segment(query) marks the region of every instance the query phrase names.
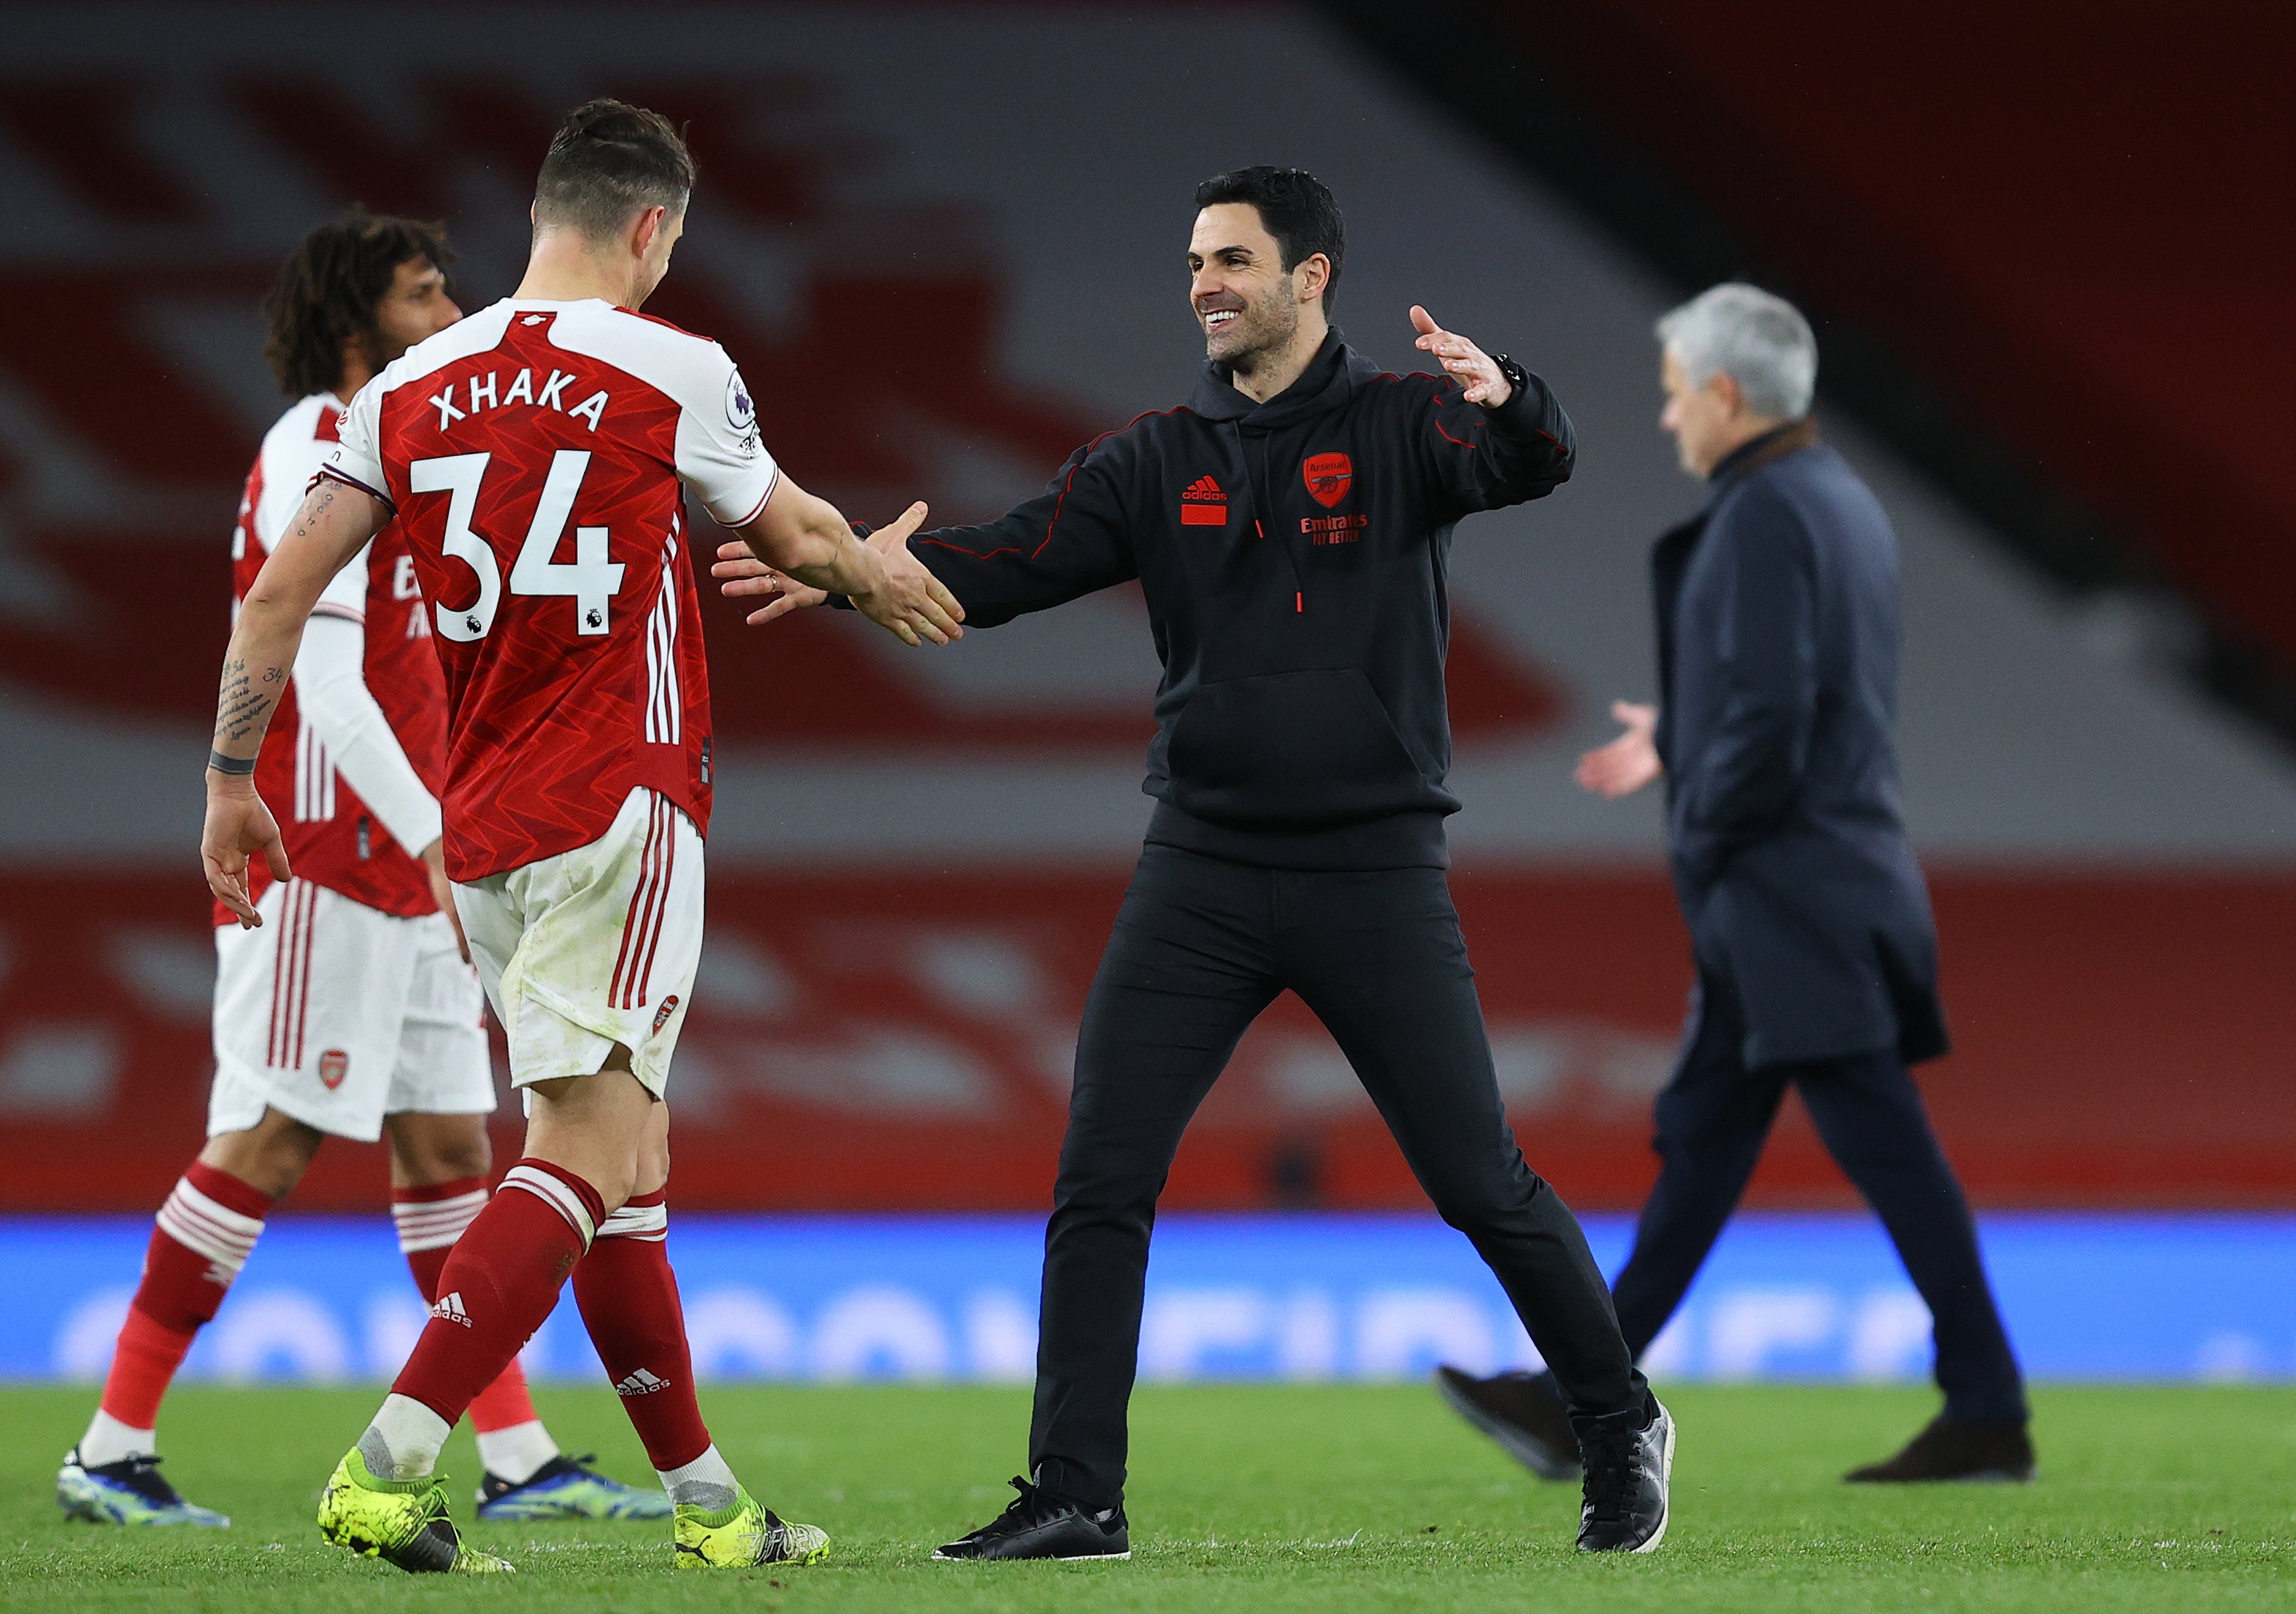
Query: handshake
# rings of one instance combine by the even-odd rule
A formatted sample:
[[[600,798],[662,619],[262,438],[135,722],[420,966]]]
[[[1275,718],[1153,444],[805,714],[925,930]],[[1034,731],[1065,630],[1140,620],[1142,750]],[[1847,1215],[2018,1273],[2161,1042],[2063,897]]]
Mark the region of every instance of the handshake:
[[[784,475],[760,513],[721,547],[711,572],[728,598],[764,597],[769,602],[746,618],[755,627],[789,612],[821,604],[835,594],[848,596],[854,609],[909,645],[946,644],[963,635],[964,609],[950,592],[908,551],[907,541],[928,512],[924,502],[914,503],[894,522],[873,532],[847,521],[835,507],[800,488]]]

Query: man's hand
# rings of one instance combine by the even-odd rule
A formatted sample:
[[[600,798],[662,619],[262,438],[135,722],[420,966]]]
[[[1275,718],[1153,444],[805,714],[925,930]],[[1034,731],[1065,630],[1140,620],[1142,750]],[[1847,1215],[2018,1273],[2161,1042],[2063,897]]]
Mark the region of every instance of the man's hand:
[[[1447,374],[1463,384],[1465,400],[1493,410],[1506,404],[1513,389],[1496,362],[1471,340],[1441,329],[1423,307],[1414,305],[1410,311],[1411,321],[1420,334],[1414,346],[1437,356]]]
[[[420,861],[423,864],[434,899],[452,927],[461,957],[466,963],[472,961],[470,948],[454,899],[452,883],[446,873],[443,862],[443,840],[435,840],[420,854]]]
[[[922,501],[913,504],[894,523],[872,534],[863,544],[879,560],[882,582],[849,596],[856,610],[914,648],[928,642],[943,646],[962,635],[963,608],[949,592],[908,550],[906,540],[920,526],[929,508]]]
[[[1575,772],[1575,782],[1583,789],[1610,799],[1618,799],[1644,788],[1660,776],[1664,769],[1653,741],[1657,707],[1615,700],[1611,709],[1614,718],[1625,725],[1625,732],[1609,743],[1583,754]]]
[[[827,591],[808,587],[758,560],[746,544],[737,539],[722,543],[710,574],[721,582],[721,593],[728,598],[767,597],[770,602],[745,617],[746,624],[758,627],[787,613],[824,604],[831,598]]]
[[[277,824],[255,789],[250,777],[209,773],[206,811],[201,856],[210,890],[237,917],[242,929],[259,928],[263,922],[250,898],[247,872],[253,856],[261,855],[274,880],[283,882],[291,877]]]

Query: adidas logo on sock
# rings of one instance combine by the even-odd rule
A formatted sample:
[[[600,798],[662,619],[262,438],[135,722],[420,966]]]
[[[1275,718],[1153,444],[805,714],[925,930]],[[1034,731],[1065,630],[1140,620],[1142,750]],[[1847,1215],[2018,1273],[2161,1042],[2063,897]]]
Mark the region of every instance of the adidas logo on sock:
[[[668,1381],[642,1367],[617,1383],[615,1387],[619,1395],[626,1397],[647,1395],[669,1387]]]
[[[456,1323],[468,1328],[474,1326],[464,1308],[462,1296],[457,1290],[441,1298],[430,1309],[430,1316]]]

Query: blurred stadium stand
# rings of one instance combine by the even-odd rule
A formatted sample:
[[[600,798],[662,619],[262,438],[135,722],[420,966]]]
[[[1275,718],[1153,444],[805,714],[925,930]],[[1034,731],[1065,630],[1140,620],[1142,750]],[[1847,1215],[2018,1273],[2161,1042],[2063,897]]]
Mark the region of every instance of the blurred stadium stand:
[[[1340,321],[1374,356],[1407,365],[1411,301],[1545,372],[1581,426],[1580,478],[1545,504],[1470,521],[1456,546],[1458,886],[1513,1111],[1533,1159],[1582,1206],[1630,1206],[1649,1180],[1647,1098],[1668,1065],[1688,973],[1649,802],[1605,808],[1568,784],[1612,696],[1652,693],[1642,553],[1697,497],[1658,431],[1650,320],[1705,269],[1604,209],[1587,181],[1424,94],[1404,52],[1365,53],[1360,8],[1223,7],[1221,61],[1286,63],[1240,107],[1186,6],[651,8],[645,26],[560,7],[162,9],[125,30],[99,12],[17,7],[0,78],[0,206],[40,225],[0,238],[0,1209],[148,1209],[196,1143],[207,1079],[208,906],[196,872],[199,762],[227,613],[227,530],[257,435],[274,415],[253,303],[279,254],[348,200],[449,220],[466,308],[515,283],[530,173],[558,110],[606,90],[689,119],[704,184],[659,313],[722,339],[748,373],[769,446],[808,485],[881,518],[914,496],[965,520],[1031,492],[1075,443],[1182,393],[1195,362],[1178,265],[1195,179],[1250,160],[1300,162],[1334,184],[1352,226]],[[1904,744],[1911,819],[1935,879],[1959,1051],[1924,1081],[1972,1194],[1990,1206],[2296,1206],[2296,772],[2282,747],[2094,605],[2096,586],[2192,612],[2225,642],[2296,668],[2287,458],[2269,432],[2286,329],[2216,221],[2249,194],[2221,167],[2186,184],[2152,151],[2090,174],[2047,131],[2146,64],[1967,13],[1780,6],[1802,53],[1640,0],[1603,0],[1558,91],[1634,133],[1677,187],[1745,241],[1796,291],[1966,428],[1967,459],[2008,469],[1980,487],[1865,385],[1820,413],[1899,522],[1909,604]],[[1116,594],[919,655],[823,613],[756,634],[708,603],[721,769],[709,951],[678,1070],[677,1194],[687,1208],[1037,1208],[1047,1198],[1075,1016],[1149,806],[1136,788],[1155,665],[1136,602]],[[1195,1207],[1417,1205],[1406,1171],[1325,1037],[1288,999],[1250,1037],[1184,1151],[1168,1203]],[[1756,1183],[1768,1206],[1846,1206],[1850,1193],[1792,1114]],[[337,1147],[296,1196],[303,1209],[380,1203],[380,1153]],[[1934,86],[1898,102],[1807,71],[1887,48]],[[2038,508],[2072,540],[2120,545],[2085,579],[2036,537]],[[1492,7],[1477,24],[1535,56],[1549,12]],[[2226,148],[2285,170],[2286,119]],[[2227,31],[2225,71],[2267,71]],[[313,73],[355,37],[359,73]]]
[[[2177,664],[2214,694],[2296,741],[2296,485],[2279,431],[2275,378],[2296,360],[2296,340],[2276,315],[2296,225],[2271,197],[2296,161],[2296,123],[2280,82],[2296,29],[2286,8],[2217,0],[2180,12],[2173,42],[2161,39],[2135,4],[1778,0],[1731,9],[1621,0],[1558,5],[1515,0],[1435,0],[1426,8],[1331,0],[1328,12],[1687,284],[1745,274],[1790,290],[1820,320],[1831,391],[2113,631]]]

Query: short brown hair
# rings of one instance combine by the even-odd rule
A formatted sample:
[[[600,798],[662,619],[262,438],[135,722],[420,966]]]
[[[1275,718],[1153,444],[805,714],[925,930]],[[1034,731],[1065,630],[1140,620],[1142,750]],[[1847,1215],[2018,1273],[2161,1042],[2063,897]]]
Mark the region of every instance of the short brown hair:
[[[379,342],[376,314],[401,264],[422,259],[444,272],[451,260],[442,224],[372,215],[357,207],[310,232],[284,261],[262,305],[268,328],[265,356],[282,391],[292,399],[332,389],[341,378],[345,344],[357,335]]]
[[[682,135],[660,113],[603,97],[574,109],[554,136],[537,180],[535,206],[537,225],[570,227],[593,241],[607,241],[619,233],[637,212],[657,206],[683,213],[698,174]]]

